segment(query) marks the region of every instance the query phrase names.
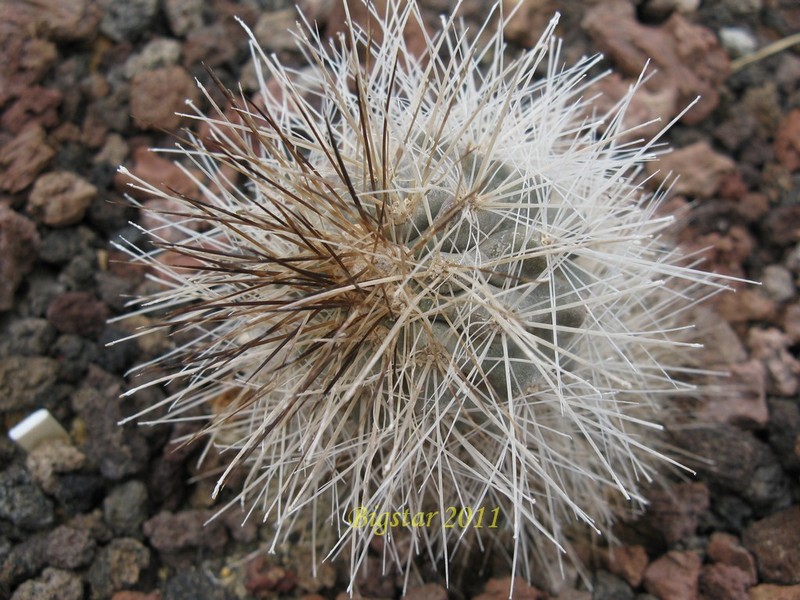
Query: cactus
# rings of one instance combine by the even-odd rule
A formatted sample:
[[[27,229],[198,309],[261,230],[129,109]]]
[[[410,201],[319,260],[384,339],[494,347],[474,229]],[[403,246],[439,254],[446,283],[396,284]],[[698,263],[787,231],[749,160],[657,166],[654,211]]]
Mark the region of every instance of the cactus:
[[[643,485],[673,460],[662,452],[658,435],[674,397],[692,393],[685,353],[693,346],[685,309],[725,286],[718,277],[692,267],[665,235],[672,218],[656,215],[664,194],[647,194],[638,175],[643,161],[655,159],[654,141],[632,143],[622,120],[635,88],[608,114],[594,115],[588,93],[598,56],[561,69],[554,18],[536,46],[511,62],[504,59],[502,22],[487,21],[488,42],[473,41],[450,17],[417,57],[411,54],[401,33],[423,24],[415,2],[389,1],[387,13],[372,13],[381,35],[352,23],[339,43],[327,44],[308,25],[297,39],[312,69],[298,72],[286,69],[252,42],[261,91],[256,103],[227,93],[235,113],[195,114],[211,131],[207,139],[191,138],[181,149],[199,173],[200,199],[167,193],[142,180],[135,185],[156,197],[169,198],[182,208],[162,216],[164,227],[177,228],[186,239],[170,244],[157,229],[149,232],[156,249],[126,246],[133,259],[147,265],[161,289],[139,302],[138,312],[164,315],[156,326],[179,332],[182,341],[153,363],[168,374],[141,385],[183,382],[160,406],[170,409],[154,423],[204,417],[208,439],[230,461],[214,492],[219,495],[236,469],[247,475],[226,506],[242,504],[246,518],[263,518],[275,526],[273,549],[295,532],[333,557],[347,548],[353,578],[377,530],[355,526],[346,516],[365,506],[374,514],[435,511],[444,516],[450,507],[499,509],[500,527],[470,529],[481,542],[509,532],[513,567],[528,576],[533,557],[544,561],[552,547],[569,552],[569,532],[577,522],[606,534],[618,510],[643,506]],[[432,526],[401,525],[389,528],[385,555],[408,573],[409,559],[396,541],[410,536],[412,550],[448,564],[454,543],[472,538],[436,519]]]

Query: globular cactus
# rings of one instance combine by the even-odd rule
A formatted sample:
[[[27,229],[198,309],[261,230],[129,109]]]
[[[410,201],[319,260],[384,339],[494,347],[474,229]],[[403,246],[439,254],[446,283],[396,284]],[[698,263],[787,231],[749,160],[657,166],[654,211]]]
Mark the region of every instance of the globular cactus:
[[[590,72],[598,56],[561,69],[554,18],[536,46],[511,62],[504,58],[502,22],[487,21],[483,42],[473,41],[450,19],[430,38],[415,3],[396,0],[365,29],[352,23],[343,38],[329,45],[306,26],[297,39],[311,69],[290,71],[252,44],[261,91],[255,103],[229,93],[231,111],[196,116],[211,133],[183,148],[202,195],[196,198],[167,193],[142,180],[136,186],[181,208],[163,216],[164,226],[182,232],[186,239],[172,244],[156,229],[149,232],[157,248],[127,248],[160,283],[160,291],[141,301],[140,312],[166,314],[157,326],[179,332],[181,341],[155,363],[169,374],[144,385],[184,381],[163,404],[170,410],[157,423],[204,417],[208,438],[230,461],[214,492],[218,494],[236,468],[248,474],[231,501],[275,525],[275,546],[295,531],[334,556],[347,547],[353,576],[364,559],[376,528],[355,526],[347,516],[364,507],[375,514],[432,511],[444,516],[450,507],[499,509],[499,527],[471,529],[482,540],[507,532],[514,567],[526,574],[533,558],[553,547],[569,550],[568,530],[579,521],[606,533],[619,506],[641,507],[643,486],[669,458],[661,452],[657,433],[673,398],[693,390],[686,378],[687,307],[723,287],[713,275],[692,268],[663,234],[672,219],[655,214],[663,195],[645,193],[638,176],[643,162],[654,158],[652,142],[633,143],[622,119],[635,88],[608,114],[593,114]],[[444,560],[464,532],[437,519],[431,525],[399,524],[387,531],[386,555],[408,572],[409,560],[394,541],[409,535],[413,552]],[[411,54],[402,32],[417,27],[425,44],[421,54]]]

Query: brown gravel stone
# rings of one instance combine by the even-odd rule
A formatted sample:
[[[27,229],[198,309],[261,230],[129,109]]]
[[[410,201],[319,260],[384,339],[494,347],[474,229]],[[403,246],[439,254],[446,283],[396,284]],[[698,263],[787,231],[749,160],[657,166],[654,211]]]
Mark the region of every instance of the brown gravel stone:
[[[776,315],[776,304],[759,290],[750,288],[738,290],[734,293],[721,294],[716,304],[717,309],[721,316],[731,323],[739,323],[749,321],[772,321]]]
[[[718,392],[711,392],[698,409],[697,414],[701,420],[721,422],[732,424],[745,428],[761,428],[768,422],[769,416],[766,400],[767,369],[759,360],[751,360],[746,362],[732,365],[721,364],[720,371],[729,370],[730,376],[725,382],[725,390]]]
[[[56,152],[48,145],[44,129],[38,123],[33,123],[24,128],[13,140],[0,149],[0,191],[6,191],[12,193],[20,192],[33,182],[37,175],[54,156]]]
[[[94,556],[96,544],[89,531],[85,529],[77,529],[72,527],[61,525],[49,533],[45,553],[48,564],[54,567],[72,570],[88,565]]]
[[[648,564],[649,560],[646,550],[643,546],[635,545],[637,546],[630,546],[616,547],[602,550],[599,556],[601,565],[611,573],[621,577],[633,588],[637,588],[641,583],[644,572]]]
[[[723,598],[727,600],[748,600],[747,589],[752,583],[748,575],[736,567],[719,563],[717,564],[703,566],[699,580],[699,589],[702,599],[712,599]]]
[[[513,10],[518,9],[507,22],[503,30],[506,40],[511,41],[523,47],[533,47],[539,40],[542,32],[547,26],[557,9],[557,3],[553,0],[527,0],[521,3],[517,0],[503,0],[502,4],[505,16],[511,14]]]
[[[709,198],[717,192],[725,179],[736,167],[735,162],[727,156],[714,151],[708,142],[701,141],[662,156],[659,161],[646,163],[647,173],[653,176],[653,183],[659,185],[672,178],[679,175],[672,188],[672,193],[683,195],[693,198]]]
[[[644,586],[647,591],[662,600],[696,600],[698,596],[698,583],[702,562],[701,558],[695,552],[687,552],[671,551],[649,565],[644,574]]]
[[[27,455],[25,464],[32,477],[47,494],[55,494],[57,487],[57,479],[58,474],[74,472],[81,469],[86,461],[85,455],[68,441],[61,439],[46,440],[39,444]]]
[[[22,5],[27,9],[29,17],[35,25],[39,33],[43,33],[46,37],[59,41],[76,41],[88,39],[94,36],[98,26],[102,12],[101,4],[91,0],[27,0]]]
[[[190,548],[202,547],[219,550],[224,547],[227,542],[228,536],[224,526],[219,520],[215,520],[205,525],[206,521],[214,515],[214,511],[191,509],[174,514],[167,511],[162,511],[143,524],[144,532],[153,547],[163,552],[174,552]]]
[[[49,128],[58,124],[58,109],[63,97],[60,91],[48,88],[33,86],[24,90],[20,96],[4,113],[0,122],[4,128],[13,134],[17,134],[31,122],[35,122],[44,127]]]
[[[186,112],[185,100],[189,98],[197,102],[199,96],[195,83],[186,70],[179,66],[172,66],[138,73],[131,82],[130,99],[131,112],[138,127],[142,129],[157,129],[174,130],[181,122],[181,118],[175,112]]]
[[[106,598],[115,592],[135,586],[139,581],[150,563],[151,557],[151,552],[146,546],[136,539],[123,537],[114,539],[99,551],[87,574],[87,578],[91,586],[93,598]]]
[[[775,137],[774,148],[776,157],[781,164],[790,171],[794,171],[800,168],[800,109],[794,109],[787,114],[778,127]]]
[[[35,579],[27,581],[20,585],[11,597],[11,600],[83,600],[83,585],[79,577],[67,571],[59,569],[48,567]]]
[[[505,577],[503,578],[492,578],[487,581],[483,592],[479,595],[474,597],[473,600],[506,600],[509,598],[512,581],[511,577]],[[529,585],[522,577],[516,577],[513,581],[513,598],[520,600],[543,600],[547,597],[545,593]]]
[[[782,247],[797,243],[800,239],[800,205],[794,204],[773,207],[762,221],[763,237],[765,243]]]
[[[755,583],[757,579],[756,567],[754,558],[741,544],[738,538],[730,534],[719,532],[715,532],[711,535],[707,550],[708,557],[714,562],[736,567],[747,575],[751,585]]]
[[[402,597],[402,600],[448,600],[448,594],[446,589],[440,585],[431,583],[409,589],[406,594]]]
[[[763,362],[770,376],[767,390],[771,394],[786,397],[791,397],[795,395],[800,387],[800,361],[794,358],[788,349],[792,344],[791,338],[776,328],[762,329],[753,327],[749,332],[747,343],[753,357]]]
[[[4,105],[8,100],[22,94],[26,89],[35,84],[47,73],[57,59],[58,55],[56,47],[52,42],[39,38],[32,38],[28,35],[20,34],[25,30],[26,24],[15,31],[12,26],[0,31],[0,56],[4,56],[0,63],[0,106]],[[13,18],[6,20],[9,11],[13,10],[14,3],[7,2],[0,4],[0,22],[6,23],[13,22]]]
[[[745,531],[743,537],[744,545],[755,555],[760,576],[766,582],[782,584],[800,584],[800,506],[792,506],[753,523]]]
[[[130,170],[133,175],[146,181],[157,188],[167,192],[171,190],[190,197],[198,197],[198,185],[189,177],[173,162],[155,153],[144,147],[139,147],[133,151],[132,158],[133,163]],[[122,173],[117,173],[114,180],[115,186],[119,191],[140,200],[151,199],[153,194],[131,187],[135,182],[129,175]]]
[[[667,489],[655,489],[648,495],[649,505],[645,519],[661,532],[667,545],[672,545],[684,538],[695,533],[700,517],[710,506],[709,491],[705,483],[698,482],[676,484]]]
[[[762,584],[752,587],[748,590],[749,600],[800,600],[800,585],[788,586],[781,586],[770,584]]]
[[[64,227],[76,224],[81,221],[96,195],[97,189],[86,180],[70,172],[64,171],[58,171],[45,174],[38,178],[30,194],[27,209],[39,222],[52,227]]]
[[[35,224],[30,220],[4,205],[0,203],[0,311],[10,310],[13,306],[15,291],[25,276],[33,267],[36,261],[40,240]]]
[[[96,338],[105,327],[109,314],[109,309],[90,292],[65,292],[55,297],[48,307],[47,312],[47,319],[56,329],[63,333],[77,334],[89,338]]]
[[[715,109],[719,102],[718,86],[727,76],[729,69],[729,60],[725,51],[721,49],[714,33],[705,27],[693,24],[676,12],[662,25],[657,27],[641,24],[637,21],[634,4],[623,1],[598,3],[587,11],[582,24],[601,51],[608,54],[624,74],[633,78],[638,77],[649,58],[658,71],[646,85],[650,89],[674,88],[677,92],[677,100],[672,112],[676,114],[683,109],[699,95],[703,98],[682,119],[688,124],[696,124],[704,119]]]
[[[111,600],[161,600],[161,593],[157,591],[149,593],[130,591],[121,591],[116,593],[112,596]]]

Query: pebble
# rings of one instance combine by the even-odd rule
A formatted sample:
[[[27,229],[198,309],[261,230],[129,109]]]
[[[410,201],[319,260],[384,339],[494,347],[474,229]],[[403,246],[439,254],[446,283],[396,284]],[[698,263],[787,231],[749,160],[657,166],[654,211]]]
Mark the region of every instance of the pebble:
[[[786,302],[794,298],[796,292],[793,275],[789,270],[781,265],[773,264],[766,267],[763,272],[761,280],[765,293],[774,301],[778,303]]]
[[[704,482],[688,482],[674,485],[664,489],[654,489],[648,496],[648,509],[644,520],[661,533],[667,546],[671,546],[688,537],[694,535],[701,518],[709,509],[710,501],[710,496],[708,488]]]
[[[7,334],[0,341],[0,354],[7,356],[10,355],[29,356],[46,354],[55,339],[56,331],[45,319],[35,318],[23,318],[11,322],[8,327]]]
[[[784,506],[791,502],[789,482],[770,448],[750,433],[726,424],[717,424],[712,426],[700,426],[689,431],[672,433],[673,441],[688,453],[701,457],[713,458],[713,464],[697,461],[690,461],[692,468],[699,472],[712,488],[717,487],[740,496],[749,502],[756,511],[764,511]]]
[[[727,423],[747,429],[759,429],[766,425],[769,417],[766,399],[767,372],[765,366],[757,359],[737,364],[721,363],[721,369],[729,370],[729,378],[725,383],[724,389],[717,392],[712,391],[708,393],[696,410],[695,415],[703,420]]]
[[[198,29],[203,26],[203,0],[165,0],[164,7],[169,25],[170,29],[177,36],[183,37],[191,31]]]
[[[178,41],[167,38],[158,38],[148,42],[140,52],[131,56],[124,65],[124,73],[128,78],[132,78],[136,75],[142,72],[175,65],[180,59],[182,50],[181,45]]]
[[[270,12],[265,12],[261,14],[253,31],[257,41],[263,48],[273,51],[292,50],[296,48],[296,42],[292,34],[295,29],[298,17],[296,9],[290,8],[285,10]]]
[[[122,537],[114,539],[106,546],[99,550],[87,574],[87,579],[91,587],[93,598],[106,598],[111,596],[114,592],[130,588],[137,584],[150,563],[151,553],[149,549],[136,539]]]
[[[729,60],[726,53],[720,47],[715,34],[707,28],[693,24],[685,17],[676,13],[661,26],[650,26],[639,23],[634,4],[602,2],[595,5],[586,11],[582,24],[602,53],[607,53],[623,74],[634,79],[638,77],[648,59],[652,59],[651,70],[658,70],[647,86],[652,89],[673,89],[676,93],[675,103],[671,112],[674,117],[699,95],[703,98],[681,120],[688,125],[697,124],[713,112],[719,103],[719,86],[725,79],[729,70]]]
[[[725,179],[736,167],[736,163],[728,156],[715,152],[707,141],[700,141],[660,157],[660,160],[646,163],[647,173],[653,176],[653,183],[659,185],[674,178],[676,174],[679,175],[671,190],[673,194],[687,196],[691,198],[710,198],[717,192]]]
[[[10,310],[14,304],[14,294],[22,280],[31,270],[35,263],[40,240],[35,223],[3,204],[0,204],[0,311]]]
[[[742,27],[724,27],[719,30],[719,36],[721,44],[728,52],[732,58],[737,58],[754,53],[757,48],[757,41],[754,35],[749,29]]]
[[[57,362],[50,358],[35,356],[30,357],[18,356],[10,356],[0,360],[0,411],[25,411],[45,405],[47,400],[51,399],[58,374],[59,366]]]
[[[75,256],[81,252],[98,245],[99,241],[95,233],[87,227],[82,226],[48,230],[44,232],[39,250],[39,256],[44,262],[56,265],[62,265],[69,262]]]
[[[433,583],[430,583],[411,588],[403,595],[401,600],[448,600],[448,592],[443,586]]]
[[[74,570],[87,565],[93,560],[97,544],[87,529],[77,529],[69,526],[61,525],[50,532],[47,538],[47,545],[45,551],[46,562],[51,566],[63,569]]]
[[[800,363],[789,350],[792,345],[792,339],[783,332],[776,328],[763,329],[754,327],[749,330],[747,344],[753,358],[762,361],[768,371],[769,377],[767,390],[770,394],[785,397],[794,397],[800,387]]]
[[[37,123],[33,123],[26,127],[12,140],[0,148],[0,191],[15,193],[22,191],[34,181],[39,173],[52,159],[55,155],[53,148],[47,143],[47,139],[44,129]]]
[[[293,571],[271,562],[264,555],[260,555],[248,562],[246,569],[246,579],[245,586],[249,594],[260,598],[271,593],[285,594],[292,591],[297,586],[297,577]]]
[[[37,179],[30,194],[27,207],[28,212],[40,223],[57,228],[76,224],[81,221],[96,195],[97,189],[84,179],[68,171],[57,171],[45,174]]]
[[[146,442],[140,433],[131,425],[123,427],[118,425],[123,416],[119,398],[120,388],[115,386],[104,387],[99,391],[90,387],[85,387],[77,391],[72,398],[73,406],[85,424],[86,440],[83,449],[89,459],[97,466],[104,477],[116,481],[139,472],[147,465],[149,454]],[[90,367],[90,376],[100,368]]]
[[[101,333],[110,314],[108,309],[103,303],[99,301],[93,293],[81,291],[70,291],[57,295],[49,305],[47,311],[47,319],[60,333],[74,334],[91,339],[95,338]]]
[[[135,176],[148,182],[156,188],[167,192],[171,189],[181,194],[192,197],[197,196],[199,191],[198,185],[188,176],[172,161],[144,147],[135,149],[132,156],[133,162],[131,173]],[[135,181],[125,174],[120,173],[114,179],[115,185],[119,191],[130,195],[134,198],[141,200],[152,198],[152,193],[130,187]],[[146,219],[148,213],[142,213],[139,218]],[[144,221],[146,227],[148,222]]]
[[[746,573],[733,566],[719,563],[703,566],[699,579],[699,589],[703,598],[723,598],[727,600],[748,600],[747,588],[754,583]]]
[[[800,204],[788,204],[770,208],[769,212],[761,223],[763,238],[767,244],[782,247],[791,246],[800,242]]]
[[[228,538],[224,525],[217,519],[205,525],[206,521],[215,514],[213,510],[188,509],[174,514],[168,511],[161,511],[143,524],[144,532],[152,546],[162,552],[173,552],[193,548],[207,548],[220,551],[226,545]]]
[[[774,148],[776,157],[781,164],[790,171],[795,171],[800,169],[800,109],[790,110],[778,126],[774,142]]]
[[[698,600],[698,582],[702,564],[702,560],[696,552],[687,552],[671,551],[650,564],[644,574],[644,586],[647,591],[662,600]]]
[[[0,105],[4,105],[9,99],[17,97],[23,93],[25,89],[39,82],[44,75],[52,68],[58,57],[56,45],[47,40],[26,35],[23,31],[15,31],[11,28],[11,32],[7,35],[0,37],[0,53],[4,58],[4,68],[0,70]]]
[[[139,37],[142,32],[149,27],[158,10],[158,0],[130,0],[125,2],[112,2],[108,4],[100,24],[100,31],[113,40],[117,42],[132,41]]]
[[[204,600],[234,600],[235,595],[213,581],[208,575],[201,571],[193,569],[179,572],[169,579],[164,586],[161,600],[196,600],[200,598]]]
[[[763,581],[780,584],[800,584],[800,506],[792,506],[753,523],[744,531],[743,540],[745,547],[755,555],[760,576]]]
[[[645,547],[638,545],[632,546],[622,546],[605,549],[601,549],[599,553],[600,564],[610,573],[623,578],[631,588],[638,588],[641,583],[644,572],[648,564],[649,560]]]
[[[140,129],[167,130],[176,129],[183,120],[176,112],[187,112],[186,98],[198,102],[199,95],[195,82],[182,66],[172,66],[141,72],[135,75],[131,81],[130,106],[135,123]]]
[[[769,443],[775,451],[779,460],[785,469],[789,471],[800,471],[800,407],[796,401],[791,399],[770,398],[769,403],[770,418],[768,426]]]
[[[78,471],[85,465],[86,456],[68,441],[63,439],[55,439],[45,441],[36,446],[26,457],[26,467],[32,477],[47,494],[54,494],[58,486],[58,475]]]
[[[54,496],[63,512],[70,516],[85,512],[94,508],[102,497],[106,483],[100,475],[93,473],[76,472],[59,475]]]
[[[92,0],[37,0],[37,2],[26,3],[31,19],[35,24],[37,33],[47,38],[62,42],[71,42],[88,40],[94,37],[102,14],[102,5]]]
[[[7,557],[3,560],[0,570],[0,592],[4,587],[13,588],[22,582],[35,576],[46,566],[45,557],[45,551],[48,535],[44,532],[38,532],[28,537],[13,547]]]
[[[20,585],[11,597],[11,600],[83,600],[83,585],[80,578],[74,574],[64,570],[48,567],[42,573],[40,577],[25,582]]]
[[[505,577],[503,578],[492,578],[488,580],[482,593],[473,597],[473,600],[506,600],[511,597],[510,592],[512,585],[512,577]],[[517,577],[513,579],[513,598],[520,600],[545,600],[547,597],[545,593],[529,585],[522,577]]]
[[[53,504],[35,484],[27,471],[18,466],[13,466],[0,473],[0,518],[8,520],[20,527],[31,530],[39,530],[52,524],[54,520]]]
[[[29,123],[37,123],[43,127],[48,128],[56,126],[59,122],[58,109],[63,97],[60,91],[53,89],[36,86],[25,89],[13,104],[3,112],[0,122],[4,128],[12,134],[16,134],[23,130]]]
[[[727,533],[717,531],[711,534],[707,550],[708,557],[711,561],[735,567],[746,574],[751,585],[757,581],[757,577],[755,561],[753,557],[742,545],[740,541],[737,537]]]
[[[59,379],[69,383],[78,383],[84,376],[90,363],[95,362],[98,352],[97,346],[91,341],[83,337],[72,334],[65,334],[58,337],[51,349],[50,356],[58,361],[59,367]]]
[[[630,586],[622,579],[604,570],[600,570],[595,573],[592,586],[592,600],[634,600],[634,593]]]
[[[800,585],[788,586],[781,586],[770,584],[761,584],[748,589],[749,600],[800,600]]]
[[[134,537],[140,537],[142,524],[148,516],[148,496],[145,484],[137,480],[131,480],[116,487],[107,495],[103,503],[104,519],[116,534]]]

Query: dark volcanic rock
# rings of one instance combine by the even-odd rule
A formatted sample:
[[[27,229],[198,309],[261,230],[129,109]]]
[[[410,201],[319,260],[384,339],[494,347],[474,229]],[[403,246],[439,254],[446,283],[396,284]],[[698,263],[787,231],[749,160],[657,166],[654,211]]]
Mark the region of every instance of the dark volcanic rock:
[[[137,537],[141,536],[141,527],[148,514],[148,498],[146,486],[141,481],[133,480],[115,487],[106,497],[103,504],[104,516],[105,520],[116,534]]]
[[[14,593],[10,600],[83,600],[83,584],[78,576],[67,571],[48,567],[43,571],[41,576],[35,579],[27,581],[20,585]]]
[[[744,532],[743,540],[746,547],[755,555],[760,576],[764,581],[782,584],[800,584],[800,506],[793,506],[787,509],[780,511],[750,525]]]
[[[206,521],[214,515],[214,511],[190,509],[173,514],[165,511],[159,513],[144,523],[144,532],[152,546],[163,552],[175,552],[189,548],[196,548],[201,547],[219,550],[225,546],[228,536],[224,526],[220,520],[215,520],[205,525]]]
[[[40,241],[35,224],[31,221],[4,205],[0,203],[0,311],[8,310],[13,307],[14,293],[24,277],[32,268],[35,262]]]
[[[139,541],[129,538],[116,538],[99,551],[87,574],[87,578],[92,589],[92,598],[107,598],[117,591],[131,588],[139,582],[150,563],[151,555],[150,550]]]
[[[178,572],[164,585],[162,600],[194,600],[201,598],[208,600],[234,600],[235,596],[227,590],[219,586],[204,573],[197,570]]]
[[[110,315],[107,307],[90,292],[66,292],[56,297],[49,305],[47,311],[47,318],[60,332],[65,333],[77,334],[89,338],[96,338],[105,327],[106,321]]]
[[[12,466],[0,474],[0,518],[7,519],[16,525],[26,529],[41,529],[50,525],[54,519],[52,503],[34,483],[28,472],[19,466]]]
[[[73,570],[88,565],[94,556],[96,547],[95,541],[88,530],[75,528],[62,525],[51,531],[47,538],[47,545],[45,552],[47,563],[51,566],[59,568]]]
[[[56,331],[46,320],[37,318],[24,318],[10,322],[8,333],[0,342],[0,355],[10,355],[27,356],[42,355],[46,354],[55,339]]]

